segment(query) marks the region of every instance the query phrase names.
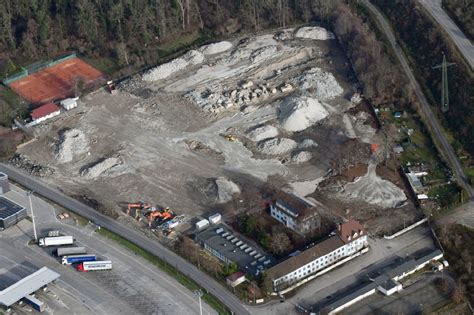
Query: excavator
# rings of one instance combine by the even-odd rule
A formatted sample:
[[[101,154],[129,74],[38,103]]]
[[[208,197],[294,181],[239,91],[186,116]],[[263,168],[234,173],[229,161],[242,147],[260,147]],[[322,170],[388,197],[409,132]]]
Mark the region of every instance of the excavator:
[[[130,215],[132,209],[135,209],[135,218],[138,219],[140,219],[139,218],[141,211],[151,208],[151,204],[147,203],[138,202],[136,203],[128,203],[127,208],[127,215]]]
[[[152,211],[147,214],[148,218],[148,224],[151,229],[151,227],[152,223],[156,220],[158,220],[160,225],[169,220],[173,219],[175,215],[174,214],[168,207],[161,211],[158,210]]]

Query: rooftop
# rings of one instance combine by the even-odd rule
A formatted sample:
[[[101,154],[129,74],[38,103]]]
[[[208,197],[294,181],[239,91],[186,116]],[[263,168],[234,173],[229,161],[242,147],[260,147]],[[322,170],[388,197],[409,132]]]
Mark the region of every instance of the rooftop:
[[[35,109],[31,112],[31,116],[33,120],[35,120],[48,115],[52,113],[60,110],[60,108],[56,105],[53,103],[47,103]]]
[[[7,198],[3,196],[0,196],[0,220],[4,220],[18,213],[23,210],[25,208],[19,205]]]
[[[314,260],[331,252],[344,245],[344,242],[337,236],[333,236],[305,250],[299,254],[291,257],[287,259],[276,265],[268,270],[268,274],[270,274],[271,278],[276,279],[289,273],[309,263]]]
[[[42,287],[59,278],[59,274],[51,270],[46,267],[42,267],[42,268],[22,279],[0,292],[0,304],[8,307],[15,303],[27,295],[32,293],[36,291]]]
[[[365,230],[361,224],[357,221],[353,219],[339,225],[338,228],[337,232],[338,234],[344,242],[344,243],[348,243],[351,242],[360,237],[366,233]]]
[[[199,233],[195,236],[197,241],[205,244],[219,253],[227,259],[235,263],[245,272],[253,275],[257,275],[261,271],[268,268],[274,264],[275,260],[274,258],[252,243],[242,235],[239,235],[223,224],[217,224],[219,225],[214,225]]]
[[[293,194],[289,194],[284,192],[278,192],[275,197],[275,203],[277,207],[281,208],[293,216],[296,217],[303,213],[304,211],[313,207],[313,206],[301,198]]]
[[[228,276],[227,279],[230,281],[235,281],[240,278],[246,275],[245,274],[245,273],[241,271],[238,271]]]

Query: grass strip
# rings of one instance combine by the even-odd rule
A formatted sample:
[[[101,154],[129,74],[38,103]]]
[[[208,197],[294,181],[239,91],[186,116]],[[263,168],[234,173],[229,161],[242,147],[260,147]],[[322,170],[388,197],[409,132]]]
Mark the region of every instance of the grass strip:
[[[102,227],[95,232],[110,239],[113,240],[131,251],[147,260],[174,278],[181,284],[193,292],[197,290],[201,289],[203,293],[202,299],[210,306],[220,314],[231,314],[227,307],[215,297],[202,288],[195,282],[179,271],[174,267],[156,256],[139,247],[133,243],[114,233]]]

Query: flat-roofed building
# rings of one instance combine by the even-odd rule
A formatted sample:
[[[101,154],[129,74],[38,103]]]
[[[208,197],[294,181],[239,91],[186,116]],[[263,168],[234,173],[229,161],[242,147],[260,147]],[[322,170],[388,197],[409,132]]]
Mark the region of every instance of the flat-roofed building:
[[[20,205],[16,203],[4,196],[0,196],[0,229],[5,229],[17,223],[21,220],[25,218],[27,215],[26,209]]]

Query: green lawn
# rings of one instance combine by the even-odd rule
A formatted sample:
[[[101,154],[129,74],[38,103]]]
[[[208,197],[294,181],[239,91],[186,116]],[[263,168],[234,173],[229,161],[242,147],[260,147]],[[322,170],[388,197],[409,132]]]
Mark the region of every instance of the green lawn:
[[[102,228],[96,232],[115,241],[128,249],[134,253],[144,258],[174,278],[180,283],[190,290],[193,291],[201,289],[203,293],[202,299],[215,310],[220,314],[231,314],[227,307],[216,298],[208,293],[192,280],[180,272],[175,268],[161,259],[146,251],[129,241],[114,233],[103,228]]]

